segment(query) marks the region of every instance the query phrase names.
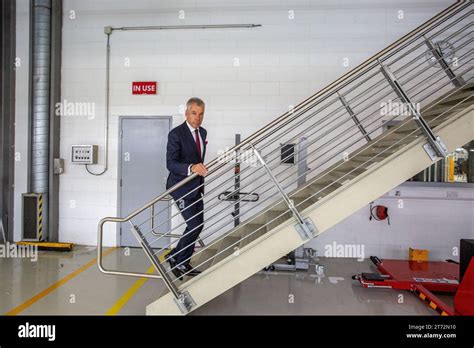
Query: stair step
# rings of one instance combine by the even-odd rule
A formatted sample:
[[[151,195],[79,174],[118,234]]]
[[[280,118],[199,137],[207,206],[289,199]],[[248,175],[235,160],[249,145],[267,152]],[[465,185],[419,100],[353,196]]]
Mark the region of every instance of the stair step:
[[[351,159],[339,167],[343,169],[343,170],[347,169],[352,170],[356,168],[361,168],[361,162],[359,161],[355,161]]]
[[[448,97],[439,102],[441,103],[439,104],[447,105],[451,105],[451,106],[456,104],[464,99],[473,95],[473,91],[469,89],[464,89],[460,91],[459,91]]]
[[[289,209],[288,204],[284,201],[282,201],[274,207],[272,207],[272,210],[279,211],[285,211]],[[298,197],[294,196],[296,197],[290,197],[291,200],[293,200],[293,204],[296,206],[298,205],[306,199],[305,197]]]
[[[342,186],[342,184],[334,182],[325,176],[317,180],[313,183],[304,188],[301,189],[291,197],[296,197],[306,199],[310,197],[309,200],[302,204],[303,209],[312,204],[318,201],[318,200]],[[298,207],[299,211],[302,208]]]
[[[195,268],[196,266],[199,271],[203,271],[211,266],[213,261],[214,256],[217,254],[217,249],[213,249],[207,248],[202,250],[196,255],[191,259],[191,263]]]
[[[318,182],[311,184],[310,187],[313,192],[313,195],[317,193],[318,200],[321,195],[326,195],[336,190],[342,186],[342,184],[336,182],[336,183],[333,182],[329,183],[319,182],[318,180]]]
[[[266,212],[263,211],[257,214],[259,215],[251,219],[251,223],[254,224],[262,224],[262,225],[266,223],[267,218],[266,217]]]
[[[227,237],[223,239],[220,243],[219,247],[212,263],[213,266],[229,256],[232,255],[239,246],[238,240],[239,242],[240,238],[241,237],[228,236]]]
[[[343,171],[345,172],[354,171],[361,172],[366,170],[367,168],[371,166],[374,161],[369,161],[368,163],[364,163],[368,161],[365,161],[357,160],[358,155],[357,157],[352,158],[347,161],[341,165],[335,170],[339,171]],[[369,156],[362,156],[360,157],[365,157],[370,158]],[[381,159],[377,159],[378,162]]]
[[[242,234],[240,239],[239,248],[242,248],[259,238],[264,235],[267,231],[267,227],[261,227],[264,225],[250,224],[249,224]]]
[[[346,171],[342,171],[334,170],[326,175],[334,182],[335,182],[343,184],[348,181],[351,181],[362,173],[366,171],[363,167],[358,169],[350,170]]]
[[[291,218],[293,215],[290,211],[283,213],[279,211],[270,210],[266,212],[266,218],[267,230],[271,230]]]
[[[405,144],[409,143],[417,138],[417,134],[412,134],[408,136],[407,135],[402,133],[396,132],[394,137],[385,139],[378,140],[375,144],[379,145],[380,146],[387,146],[387,147],[397,143],[398,144]]]
[[[352,179],[355,178],[366,171],[366,168],[362,167],[359,167],[355,168],[346,168],[341,168],[341,170],[335,170],[332,172],[339,175],[340,174],[342,175],[340,176],[348,177]]]
[[[393,146],[381,146],[375,145],[370,148],[373,155],[378,154],[383,155],[381,154],[386,154],[390,155],[399,151],[399,147],[401,147],[397,145]]]
[[[247,230],[249,225],[258,225],[260,226],[265,224],[266,223],[266,219],[265,218],[264,213],[259,213],[259,217],[253,217],[244,221],[241,221],[240,224],[233,228],[232,234],[231,232],[228,236],[235,237],[240,237]],[[215,248],[219,248],[219,243],[217,243]]]
[[[367,163],[367,165],[369,165],[373,163],[377,163],[383,160],[384,158],[389,157],[385,154],[383,154],[381,155],[376,157],[372,156],[358,156],[351,159],[351,161],[355,162],[356,163]]]
[[[451,105],[439,104],[423,112],[422,111],[422,115],[425,119],[430,118],[441,115],[440,119],[441,118],[445,118],[451,114],[461,110],[472,104],[474,104],[474,98],[470,99],[465,101],[464,102],[457,105],[454,103],[456,106]]]
[[[397,133],[402,134],[409,134],[416,130],[420,130],[420,129],[416,123],[409,125],[411,126],[404,127],[397,131]],[[444,122],[446,118],[441,117],[433,121],[428,117],[429,118],[425,118],[431,128],[434,128]]]
[[[343,186],[342,183],[336,182],[331,181],[327,176],[325,176],[319,180],[317,184],[310,185],[314,188],[312,190],[314,191],[311,196],[311,201],[316,202],[323,198],[334,191]]]

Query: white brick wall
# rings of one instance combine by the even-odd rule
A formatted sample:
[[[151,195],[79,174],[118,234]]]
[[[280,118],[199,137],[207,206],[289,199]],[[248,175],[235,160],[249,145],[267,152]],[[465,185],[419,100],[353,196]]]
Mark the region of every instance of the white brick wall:
[[[202,97],[207,103],[204,125],[209,131],[208,161],[216,156],[218,150],[233,144],[235,133],[241,133],[244,138],[287,110],[290,104],[295,105],[432,16],[450,4],[448,0],[426,1],[309,1],[304,0],[292,1],[223,1],[79,0],[66,0],[64,4],[62,97],[70,101],[88,101],[96,103],[96,114],[93,120],[82,117],[63,117],[61,128],[61,157],[65,159],[65,173],[60,176],[60,240],[81,244],[96,245],[96,224],[103,216],[117,216],[117,121],[119,115],[173,115],[174,126],[181,123],[183,119],[178,106],[194,95]],[[94,177],[86,173],[84,168],[70,164],[70,145],[77,143],[91,143],[100,145],[99,164],[103,163],[104,128],[105,38],[103,27],[107,25],[119,26],[199,24],[256,23],[264,25],[257,29],[114,32],[111,38],[111,110],[109,152],[109,170],[103,176]],[[158,96],[131,96],[131,82],[135,80],[158,80]],[[110,226],[105,239],[106,245],[114,245],[119,241]],[[349,57],[350,67],[342,67],[343,57]],[[441,236],[442,229],[433,225],[433,233]],[[178,19],[180,9],[185,11],[185,20]],[[404,20],[397,19],[399,9],[404,11]],[[294,20],[288,19],[289,9],[294,11]],[[337,236],[353,235],[352,231]],[[124,66],[127,58],[131,66]],[[237,57],[239,66],[233,66]]]

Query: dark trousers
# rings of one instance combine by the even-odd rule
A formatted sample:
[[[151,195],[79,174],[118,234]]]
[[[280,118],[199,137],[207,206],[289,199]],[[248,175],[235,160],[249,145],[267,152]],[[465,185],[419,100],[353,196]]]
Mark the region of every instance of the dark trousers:
[[[178,208],[180,211],[182,216],[186,221],[186,228],[176,247],[172,250],[171,255],[174,257],[178,264],[188,264],[193,253],[195,244],[196,241],[203,228],[204,215],[203,212],[204,207],[203,200],[199,196],[198,201],[194,200],[184,199],[176,201]]]

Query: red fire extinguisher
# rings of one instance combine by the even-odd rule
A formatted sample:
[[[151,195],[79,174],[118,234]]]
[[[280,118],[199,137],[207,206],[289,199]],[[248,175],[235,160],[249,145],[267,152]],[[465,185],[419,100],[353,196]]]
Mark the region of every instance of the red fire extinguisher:
[[[388,225],[390,225],[390,220],[388,212],[388,207],[387,207],[383,205],[377,205],[373,206],[373,202],[371,202],[370,205],[370,215],[369,220],[376,219],[374,220],[381,221],[387,219]]]

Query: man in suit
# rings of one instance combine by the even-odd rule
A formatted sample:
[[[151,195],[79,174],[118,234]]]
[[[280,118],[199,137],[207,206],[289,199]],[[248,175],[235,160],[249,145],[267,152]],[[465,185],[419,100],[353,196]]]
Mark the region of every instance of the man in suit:
[[[204,220],[203,213],[204,178],[207,174],[207,169],[203,163],[206,151],[206,141],[207,131],[201,127],[204,115],[205,105],[201,99],[195,97],[188,100],[185,113],[186,121],[173,129],[168,133],[167,154],[167,168],[169,172],[166,186],[167,190],[193,173],[198,173],[198,177],[171,193],[172,197],[186,222],[186,228],[177,245],[166,257],[175,276],[182,279],[183,274],[194,276],[200,273],[193,269],[189,262],[194,250],[195,243],[203,227]]]

